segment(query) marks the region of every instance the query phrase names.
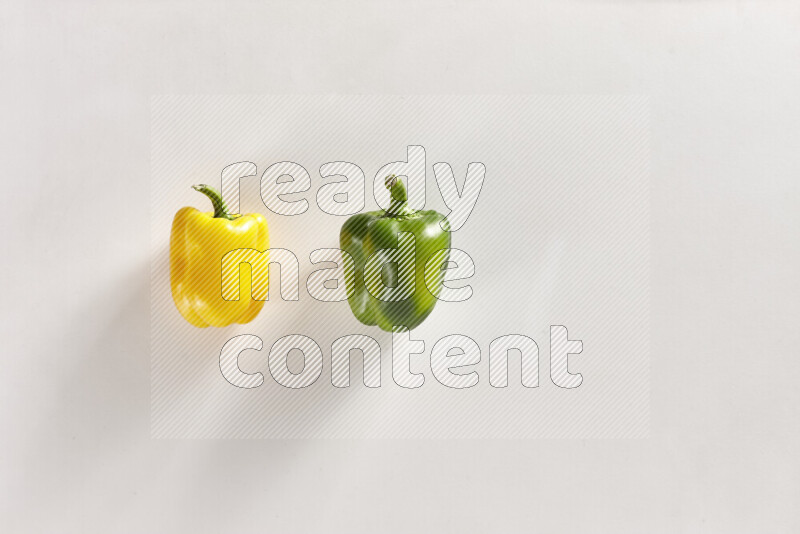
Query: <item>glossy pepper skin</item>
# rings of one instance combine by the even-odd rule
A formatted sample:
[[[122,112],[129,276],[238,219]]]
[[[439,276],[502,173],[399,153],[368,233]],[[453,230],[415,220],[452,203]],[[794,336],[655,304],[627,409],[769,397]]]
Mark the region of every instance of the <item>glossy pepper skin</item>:
[[[340,232],[340,248],[351,255],[354,264],[345,263],[345,271],[349,305],[356,318],[365,325],[378,325],[383,330],[391,332],[394,326],[404,326],[410,330],[422,323],[433,310],[441,289],[441,266],[447,262],[451,240],[448,224],[444,216],[433,210],[414,212],[407,206],[407,194],[403,182],[393,175],[386,178],[386,186],[393,198],[389,210],[368,212],[356,215],[346,221]],[[401,262],[407,267],[413,266],[413,293],[407,298],[395,301],[376,298],[382,285],[378,283],[375,276],[365,282],[365,268],[370,257],[377,253],[378,264],[389,263],[382,271],[382,278],[387,287],[398,286],[401,276],[399,272]],[[414,254],[400,254],[398,263],[390,264],[392,249],[399,249],[401,231],[413,234],[415,247]],[[426,263],[433,254],[442,250],[428,267],[430,275],[427,286],[425,279]]]
[[[233,323],[248,323],[255,318],[263,306],[263,302],[247,298],[231,301],[223,300],[221,286],[222,257],[229,251],[241,248],[252,248],[261,251],[269,248],[268,227],[265,218],[261,214],[231,215],[218,191],[206,185],[199,185],[192,188],[210,197],[214,207],[214,213],[203,213],[191,207],[184,207],[176,213],[173,221],[170,245],[170,277],[172,296],[178,310],[189,323],[199,328],[228,326]],[[251,295],[252,277],[250,269],[242,269],[240,283],[240,295]]]

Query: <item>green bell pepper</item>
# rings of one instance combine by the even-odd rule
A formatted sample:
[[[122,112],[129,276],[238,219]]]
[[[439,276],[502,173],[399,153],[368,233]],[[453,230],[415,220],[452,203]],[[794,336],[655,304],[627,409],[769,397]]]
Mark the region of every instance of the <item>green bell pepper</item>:
[[[391,195],[391,206],[385,211],[374,211],[355,215],[346,221],[340,232],[340,248],[350,254],[354,262],[344,263],[349,305],[356,318],[365,325],[376,325],[386,331],[392,331],[394,326],[404,326],[410,330],[422,323],[433,310],[440,292],[443,275],[442,268],[448,261],[451,237],[447,220],[442,214],[432,210],[415,212],[408,207],[406,188],[401,180],[393,175],[386,178],[385,184]]]

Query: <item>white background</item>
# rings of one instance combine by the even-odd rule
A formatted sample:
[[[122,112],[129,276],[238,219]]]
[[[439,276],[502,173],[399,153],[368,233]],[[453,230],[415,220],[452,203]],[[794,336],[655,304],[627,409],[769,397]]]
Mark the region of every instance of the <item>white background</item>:
[[[795,532],[800,529],[798,444],[798,309],[800,142],[800,4],[793,2],[563,0],[548,2],[302,3],[6,2],[0,10],[0,118],[4,202],[2,340],[4,364],[0,382],[0,530],[4,532],[518,532]],[[409,441],[154,441],[149,438],[149,95],[170,93],[645,94],[652,100],[651,437],[645,440]]]

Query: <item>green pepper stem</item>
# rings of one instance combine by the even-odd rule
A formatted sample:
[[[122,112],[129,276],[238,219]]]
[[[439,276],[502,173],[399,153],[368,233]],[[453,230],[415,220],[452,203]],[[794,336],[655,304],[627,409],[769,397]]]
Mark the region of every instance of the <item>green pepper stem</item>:
[[[386,211],[387,216],[393,217],[409,215],[413,214],[413,210],[408,207],[407,196],[407,192],[403,182],[395,174],[386,177],[385,182],[385,187],[389,190],[391,197],[391,203],[389,207]]]
[[[220,192],[213,188],[205,184],[191,186],[192,188],[206,195],[212,202],[214,209],[213,218],[222,218],[231,220],[235,219],[229,212]]]

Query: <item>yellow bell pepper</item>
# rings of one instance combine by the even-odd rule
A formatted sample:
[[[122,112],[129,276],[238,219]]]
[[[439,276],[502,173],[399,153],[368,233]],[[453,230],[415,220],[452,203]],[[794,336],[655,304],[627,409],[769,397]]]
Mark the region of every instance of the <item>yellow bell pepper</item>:
[[[214,213],[205,213],[187,206],[177,212],[173,222],[170,245],[170,277],[172,296],[178,310],[190,324],[202,328],[210,326],[221,327],[236,323],[248,323],[255,318],[263,306],[263,301],[254,300],[250,297],[253,284],[252,269],[243,269],[241,273],[239,300],[223,300],[221,283],[222,259],[227,252],[238,249],[255,249],[261,251],[269,249],[268,227],[265,219],[261,214],[231,215],[219,192],[205,184],[192,187],[210,198],[214,207]],[[258,276],[268,277],[268,268],[265,273],[260,269]],[[259,284],[268,284],[266,280],[258,280]]]

